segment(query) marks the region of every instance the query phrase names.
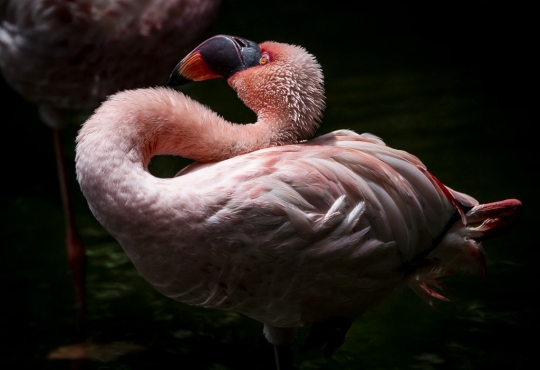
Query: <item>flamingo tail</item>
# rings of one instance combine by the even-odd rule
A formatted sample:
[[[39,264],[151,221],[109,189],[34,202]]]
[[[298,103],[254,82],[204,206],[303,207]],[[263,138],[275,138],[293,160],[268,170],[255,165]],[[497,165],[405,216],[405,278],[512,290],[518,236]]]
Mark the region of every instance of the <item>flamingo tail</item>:
[[[465,214],[457,219],[433,250],[421,261],[416,264],[416,269],[409,274],[408,286],[419,296],[432,306],[432,299],[449,300],[441,294],[442,286],[437,279],[460,272],[474,272],[484,276],[486,272],[485,257],[481,242],[488,239],[508,233],[517,223],[521,216],[523,211],[521,202],[515,198],[463,208],[459,214]]]

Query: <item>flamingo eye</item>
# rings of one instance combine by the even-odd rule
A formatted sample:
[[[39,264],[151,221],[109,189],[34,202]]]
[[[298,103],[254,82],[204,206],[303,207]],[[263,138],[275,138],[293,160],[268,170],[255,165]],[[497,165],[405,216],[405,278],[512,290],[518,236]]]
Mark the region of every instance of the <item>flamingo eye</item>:
[[[259,60],[260,65],[262,65],[266,64],[270,61],[270,57],[268,53],[264,52],[261,55],[260,62]]]

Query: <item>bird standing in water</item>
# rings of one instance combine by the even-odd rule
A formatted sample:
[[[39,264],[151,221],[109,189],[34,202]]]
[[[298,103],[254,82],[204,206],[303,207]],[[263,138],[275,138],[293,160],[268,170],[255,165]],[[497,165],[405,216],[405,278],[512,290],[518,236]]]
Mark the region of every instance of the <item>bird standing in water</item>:
[[[203,42],[178,64],[168,80],[171,85],[223,76],[257,117],[257,123],[242,125],[229,122],[206,107],[169,88],[127,90],[109,97],[84,124],[77,137],[76,164],[77,179],[95,217],[119,242],[142,276],[158,291],[171,298],[191,305],[239,312],[263,323],[265,336],[275,348],[278,370],[292,367],[290,348],[297,327],[312,326],[302,350],[323,347],[327,357],[340,346],[353,320],[379,304],[398,289],[408,286],[428,302],[432,298],[445,299],[437,290],[437,278],[459,272],[485,272],[485,261],[481,241],[509,230],[518,221],[522,206],[518,200],[510,199],[484,204],[443,184],[412,154],[388,147],[376,136],[340,130],[309,140],[321,122],[324,105],[323,75],[317,60],[302,47],[274,42],[256,43],[242,38],[220,35]],[[153,155],[180,155],[197,161],[170,179],[155,178],[147,169]]]
[[[69,123],[71,110],[88,110],[96,108],[107,96],[120,90],[141,87],[161,85],[170,69],[170,65],[177,62],[177,51],[162,46],[173,43],[186,53],[199,42],[216,17],[221,0],[153,0],[149,1],[127,0],[47,0],[43,1],[25,0],[1,0],[0,5],[0,69],[7,82],[27,100],[38,105],[41,120],[52,129],[65,222],[67,252],[74,283],[78,317],[77,340],[85,339],[84,320],[86,308],[84,286],[86,263],[85,251],[75,224],[67,178],[68,174],[64,157],[61,130]]]

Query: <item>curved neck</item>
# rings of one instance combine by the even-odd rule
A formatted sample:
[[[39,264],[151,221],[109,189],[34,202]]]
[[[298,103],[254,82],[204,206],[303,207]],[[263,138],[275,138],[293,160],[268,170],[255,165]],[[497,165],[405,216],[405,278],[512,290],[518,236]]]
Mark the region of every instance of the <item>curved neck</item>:
[[[273,145],[273,126],[261,120],[253,124],[235,124],[227,121],[206,107],[184,95],[168,88],[155,88],[126,91],[114,95],[99,108],[94,115],[85,123],[78,140],[84,142],[88,133],[99,126],[99,135],[91,135],[102,146],[108,145],[116,151],[122,147],[122,152],[131,154],[124,159],[130,158],[146,167],[154,155],[176,155],[202,162],[219,161],[262,148]]]
[[[122,148],[132,155],[141,153],[132,160],[142,163],[145,168],[154,155],[176,155],[202,162],[210,162],[219,161],[256,150],[277,145],[292,144],[305,139],[311,136],[311,130],[318,126],[318,114],[314,118],[311,110],[283,109],[281,104],[275,103],[253,108],[259,119],[254,124],[236,124],[229,122],[199,103],[180,93],[168,88],[154,88],[125,91],[118,93],[105,102],[87,122],[81,132],[81,137],[93,127],[98,125],[103,145],[107,143],[116,148]],[[267,99],[267,103],[283,98],[276,94]]]

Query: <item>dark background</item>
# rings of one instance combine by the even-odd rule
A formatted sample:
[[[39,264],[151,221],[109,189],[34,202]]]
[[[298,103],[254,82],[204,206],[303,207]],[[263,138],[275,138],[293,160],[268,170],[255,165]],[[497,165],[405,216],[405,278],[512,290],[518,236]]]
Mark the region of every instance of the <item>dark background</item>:
[[[491,1],[463,2],[415,2],[381,1],[372,3],[341,1],[271,1],[224,0],[218,19],[208,35],[223,33],[241,36],[258,42],[270,40],[301,45],[316,56],[324,70],[328,105],[319,134],[342,128],[372,133],[383,138],[388,145],[409,151],[422,159],[432,173],[453,189],[470,194],[483,203],[514,197],[523,201],[525,213],[519,225],[507,235],[484,243],[488,258],[488,277],[464,276],[444,280],[449,302],[438,302],[433,310],[407,289],[355,322],[344,344],[328,361],[317,351],[295,356],[298,369],[522,369],[535,359],[535,338],[538,331],[537,280],[538,242],[536,236],[538,200],[536,180],[539,162],[532,125],[538,122],[536,105],[538,45],[532,7]],[[45,359],[49,352],[72,341],[75,315],[70,277],[64,248],[63,219],[50,131],[40,122],[35,105],[25,101],[0,78],[3,129],[0,258],[3,342],[0,360],[1,368],[69,369],[162,369],[273,369],[273,353],[262,334],[262,325],[237,314],[188,307],[158,295],[140,278],[116,242],[93,219],[72,172],[69,181],[75,198],[76,220],[87,247],[89,259],[88,286],[90,336],[98,343],[137,343],[145,351],[83,363]],[[256,118],[240,102],[222,79],[187,86],[184,91],[232,121],[249,122]],[[74,138],[87,113],[77,115],[64,135],[68,164],[73,168]],[[157,157],[150,169],[159,176],[171,176],[187,162]],[[295,350],[308,332],[301,329]]]

